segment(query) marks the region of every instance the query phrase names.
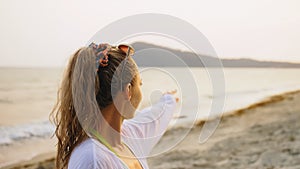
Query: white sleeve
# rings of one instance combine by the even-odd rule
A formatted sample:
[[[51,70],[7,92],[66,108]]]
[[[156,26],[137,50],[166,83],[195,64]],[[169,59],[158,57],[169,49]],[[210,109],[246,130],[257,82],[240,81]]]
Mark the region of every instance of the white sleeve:
[[[138,150],[139,154],[145,156],[149,154],[152,149],[157,143],[166,130],[171,119],[175,111],[176,103],[175,97],[170,94],[165,94],[160,98],[159,102],[138,112],[136,116],[132,119],[128,120],[124,120],[122,128],[123,132],[127,137],[130,141],[128,142],[135,142],[131,144],[136,148],[138,144]]]

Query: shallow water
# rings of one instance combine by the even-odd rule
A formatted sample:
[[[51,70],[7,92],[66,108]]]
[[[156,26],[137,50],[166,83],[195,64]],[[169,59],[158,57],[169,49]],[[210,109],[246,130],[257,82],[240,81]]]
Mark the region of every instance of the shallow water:
[[[177,109],[177,114],[173,121],[172,125],[184,125],[196,119],[203,119],[213,114],[232,111],[246,106],[259,101],[266,97],[292,90],[300,89],[300,69],[266,69],[248,68],[244,69],[238,68],[227,68],[222,70],[197,68],[140,68],[143,81],[142,89],[143,93],[143,99],[140,105],[140,109],[154,103],[162,93],[168,90],[177,89],[178,91],[177,95],[181,101]],[[11,144],[12,142],[31,137],[45,137],[50,135],[54,129],[52,125],[48,122],[49,114],[55,102],[59,82],[62,76],[62,69],[58,68],[0,68],[0,118],[0,145]],[[212,103],[217,104],[212,108]],[[211,86],[217,86],[215,89]],[[224,79],[221,78],[223,73]]]

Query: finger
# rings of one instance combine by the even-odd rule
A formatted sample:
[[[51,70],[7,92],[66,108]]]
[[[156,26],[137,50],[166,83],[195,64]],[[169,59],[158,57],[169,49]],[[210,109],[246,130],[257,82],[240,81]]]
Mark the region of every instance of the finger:
[[[170,94],[174,94],[178,91],[176,89],[172,91],[169,91],[166,93]]]

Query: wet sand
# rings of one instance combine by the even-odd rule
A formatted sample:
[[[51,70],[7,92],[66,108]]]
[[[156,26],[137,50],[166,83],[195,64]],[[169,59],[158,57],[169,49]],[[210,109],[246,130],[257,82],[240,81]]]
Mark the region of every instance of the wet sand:
[[[18,142],[8,146],[0,146],[0,168],[7,169],[13,168],[16,169],[49,169],[54,167],[54,158],[56,150],[55,146],[56,142],[56,140],[55,139],[45,138],[37,138],[33,139],[29,139]]]
[[[230,116],[223,117],[216,131],[203,145],[198,142],[201,129],[204,126],[202,121],[195,127],[192,130],[184,140],[171,151],[149,159],[148,161],[151,168],[159,169],[198,168],[213,169],[211,168],[236,169],[273,169],[277,168],[294,169],[300,169],[300,92],[297,91],[271,97],[261,102],[232,113]],[[167,145],[169,140],[176,137],[181,134],[180,130],[167,132],[158,145],[162,147]]]
[[[297,91],[271,97],[261,102],[240,110],[233,112],[230,116],[223,117],[217,129],[207,142],[199,145],[199,135],[204,123],[200,121],[190,132],[181,143],[171,150],[158,156],[152,157],[148,159],[150,168],[160,169],[197,168],[204,168],[208,169],[212,168],[239,169],[254,169],[271,168],[300,169],[300,91]],[[49,169],[54,167],[54,152],[50,153],[49,152],[30,160],[2,168],[27,169]],[[157,149],[167,146],[169,141],[183,134],[184,129],[179,128],[167,132],[157,146]]]

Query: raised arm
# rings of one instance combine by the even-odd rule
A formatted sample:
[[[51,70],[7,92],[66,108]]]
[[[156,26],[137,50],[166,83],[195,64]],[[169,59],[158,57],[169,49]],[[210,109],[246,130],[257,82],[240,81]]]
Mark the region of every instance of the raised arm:
[[[175,111],[176,101],[175,97],[171,94],[165,94],[160,98],[159,102],[138,112],[136,116],[132,119],[124,121],[122,129],[122,133],[125,137],[127,143],[129,143],[132,148],[134,148],[141,158],[141,156],[146,157],[150,153],[152,149],[159,140],[166,130],[169,123]]]

